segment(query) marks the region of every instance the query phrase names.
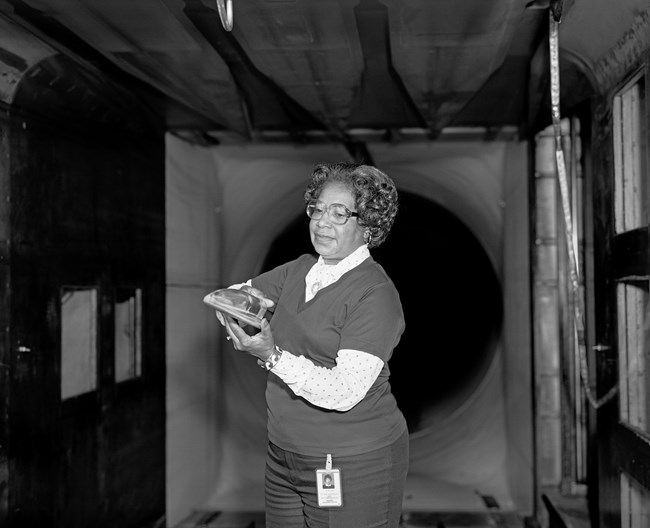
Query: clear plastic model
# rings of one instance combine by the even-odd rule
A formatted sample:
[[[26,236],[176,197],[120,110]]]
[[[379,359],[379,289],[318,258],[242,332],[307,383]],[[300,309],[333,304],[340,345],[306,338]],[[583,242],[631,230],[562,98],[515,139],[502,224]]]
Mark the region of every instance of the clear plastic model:
[[[213,291],[205,296],[203,300],[204,302],[218,311],[235,319],[241,324],[249,324],[257,328],[261,328],[261,321],[264,316],[266,309],[259,298],[245,291],[237,289],[227,288]]]

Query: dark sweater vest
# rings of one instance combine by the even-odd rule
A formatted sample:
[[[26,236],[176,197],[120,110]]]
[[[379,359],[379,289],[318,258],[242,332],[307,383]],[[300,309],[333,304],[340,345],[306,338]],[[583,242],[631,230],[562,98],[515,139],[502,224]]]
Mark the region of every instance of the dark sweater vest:
[[[304,255],[253,279],[252,284],[276,302],[270,321],[276,344],[295,355],[303,355],[321,367],[334,368],[337,351],[341,349],[354,349],[375,355],[385,361],[382,371],[363,399],[351,409],[343,412],[323,409],[294,394],[283,381],[271,372],[267,381],[268,431],[270,441],[285,450],[311,456],[323,456],[328,453],[334,456],[348,456],[371,451],[389,445],[399,438],[406,429],[406,422],[390,390],[388,361],[405,328],[402,306],[396,288],[381,266],[370,257],[332,284],[322,289],[309,302],[305,302],[305,276],[316,261],[314,255]]]

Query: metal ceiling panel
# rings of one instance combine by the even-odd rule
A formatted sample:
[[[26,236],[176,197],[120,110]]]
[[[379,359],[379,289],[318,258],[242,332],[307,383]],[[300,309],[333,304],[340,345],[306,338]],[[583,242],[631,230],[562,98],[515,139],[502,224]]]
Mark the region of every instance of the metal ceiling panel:
[[[219,56],[204,41],[189,33],[173,12],[159,0],[146,0],[137,2],[137,7],[133,2],[119,1],[106,3],[95,0],[62,0],[54,5],[41,0],[28,0],[23,3],[31,9],[25,13],[36,13],[41,22],[45,18],[54,21],[101,54],[118,67],[139,80],[152,86],[171,99],[184,105],[201,115],[216,128],[230,129],[244,137],[248,134],[240,98],[229,69]],[[26,21],[38,25],[39,21],[35,19]],[[54,41],[58,35],[48,35]],[[70,49],[72,55],[78,50]]]
[[[333,140],[347,140],[350,130],[359,128],[394,133],[401,128],[421,128],[433,137],[450,124],[467,123],[492,126],[500,117],[493,105],[502,98],[497,92],[515,81],[519,92],[525,93],[529,61],[542,35],[543,16],[532,17],[521,0],[234,0],[234,28],[229,32],[222,27],[214,0],[62,0],[0,0],[0,11],[44,38],[54,49],[75,59],[95,61],[90,48],[122,71],[200,116],[196,124],[203,129],[208,121],[214,130],[232,130],[244,140],[257,140],[265,131],[285,132],[292,138],[319,130]],[[510,102],[502,117],[504,125],[521,120],[519,100]]]
[[[233,30],[233,34],[256,67],[280,87],[293,99],[330,128],[344,127],[363,71],[363,59],[359,45],[354,15],[351,9],[343,8],[337,0],[306,1],[247,1],[236,2],[236,14],[238,22]]]
[[[106,53],[117,53],[153,51],[159,52],[200,51],[200,46],[185,30],[178,20],[174,17],[165,4],[157,0],[112,0],[108,2],[100,0],[59,0],[53,3],[46,0],[26,0],[27,4],[36,9],[55,18],[94,47]]]
[[[402,79],[411,97],[431,129],[438,130],[450,123],[503,62],[509,47],[514,24],[518,21],[517,13],[523,12],[523,5],[516,0],[493,2],[474,0],[459,2],[452,0],[438,0],[434,3],[423,0],[414,1],[386,0],[390,14],[391,50],[394,66]]]

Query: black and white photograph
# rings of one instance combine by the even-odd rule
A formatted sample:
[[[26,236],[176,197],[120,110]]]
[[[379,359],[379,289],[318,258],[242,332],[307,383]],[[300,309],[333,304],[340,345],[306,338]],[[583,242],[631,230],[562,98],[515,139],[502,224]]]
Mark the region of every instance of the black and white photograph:
[[[0,0],[0,528],[650,528],[650,102],[650,2],[638,0]]]
[[[322,478],[322,485],[321,483],[322,488],[326,489],[330,489],[335,487],[334,480],[331,474],[324,474]]]

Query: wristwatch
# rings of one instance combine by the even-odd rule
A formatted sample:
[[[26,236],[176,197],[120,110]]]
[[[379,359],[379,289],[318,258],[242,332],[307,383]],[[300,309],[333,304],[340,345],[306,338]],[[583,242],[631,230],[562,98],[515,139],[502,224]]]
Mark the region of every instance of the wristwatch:
[[[274,350],[269,356],[266,361],[258,360],[258,365],[259,365],[266,370],[269,371],[278,363],[284,351],[279,347],[275,344]]]

